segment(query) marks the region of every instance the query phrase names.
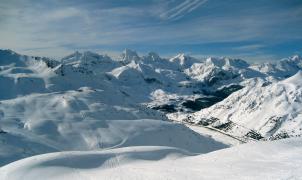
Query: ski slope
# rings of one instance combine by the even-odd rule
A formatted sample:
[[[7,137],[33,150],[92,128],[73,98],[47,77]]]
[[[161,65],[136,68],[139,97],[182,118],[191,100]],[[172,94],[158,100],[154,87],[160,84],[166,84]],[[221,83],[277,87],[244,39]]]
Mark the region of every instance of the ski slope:
[[[302,138],[293,138],[284,140],[270,142],[252,143],[241,145],[226,149],[216,151],[206,154],[194,154],[178,149],[167,147],[150,146],[136,147],[136,146],[111,150],[84,152],[75,151],[46,154],[27,158],[10,164],[0,169],[0,179],[21,180],[31,180],[42,179],[71,180],[124,179],[176,179],[174,180],[195,179],[220,179],[224,178],[233,179],[262,179],[273,180],[296,179],[301,179],[302,175],[302,161],[301,157],[302,149]]]

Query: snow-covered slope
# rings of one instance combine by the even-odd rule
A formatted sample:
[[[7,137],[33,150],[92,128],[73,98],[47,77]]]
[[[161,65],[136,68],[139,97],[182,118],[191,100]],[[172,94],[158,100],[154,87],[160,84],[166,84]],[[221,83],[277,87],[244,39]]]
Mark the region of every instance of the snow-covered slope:
[[[264,77],[265,75],[258,71],[253,70],[248,63],[240,59],[221,58],[217,58],[209,57],[205,62],[201,63],[197,63],[193,64],[190,68],[186,69],[186,73],[191,77],[197,80],[201,81],[210,86],[220,86],[226,84],[235,83],[239,83],[244,80],[250,78],[260,77]]]
[[[120,61],[124,63],[122,64],[127,64],[131,62],[132,61],[139,61],[140,59],[140,58],[136,52],[137,51],[133,51],[129,49],[125,49],[122,54],[121,57]]]
[[[182,115],[178,116],[175,113],[174,118],[181,120],[189,119],[196,123],[209,125],[225,131],[233,135],[244,137],[252,137],[256,139],[259,139],[263,137],[270,139],[275,139],[302,135],[302,84],[302,70],[293,75],[293,76],[279,82],[276,82],[268,85],[260,81],[256,84],[242,89],[234,93],[224,100],[208,108],[189,115]]]
[[[47,70],[42,73],[37,71],[47,68],[47,64],[45,61],[48,59],[40,59],[36,61],[34,57],[24,56],[18,54],[12,51],[8,50],[0,50],[0,99],[8,99],[33,93],[44,92],[46,91],[44,78],[47,73]],[[50,60],[46,62],[51,62]]]
[[[21,158],[48,152],[71,150],[95,150],[131,146],[167,146],[181,149],[191,152],[207,152],[227,146],[210,138],[199,135],[181,125],[168,122],[165,114],[176,113],[187,118],[187,113],[198,111],[205,108],[210,108],[196,114],[195,122],[199,122],[201,117],[216,116],[222,120],[210,119],[223,126],[227,122],[226,117],[234,117],[244,120],[243,125],[260,132],[262,136],[269,137],[277,135],[283,137],[285,128],[287,134],[294,135],[300,134],[299,126],[300,103],[293,98],[300,98],[299,73],[298,78],[275,83],[283,77],[262,69],[260,65],[251,65],[242,60],[223,58],[209,58],[204,61],[181,54],[171,59],[163,58],[153,52],[141,57],[134,51],[126,49],[120,59],[113,59],[105,55],[101,55],[91,52],[76,52],[59,60],[21,55],[9,50],[0,50],[0,166]],[[265,100],[254,100],[265,104],[265,108],[259,106],[241,111],[234,107],[250,107],[246,104],[255,93],[260,99],[262,92]],[[290,66],[285,66],[283,62],[280,69],[278,64],[272,68],[285,70],[291,68],[292,73],[299,70],[301,57],[289,58]],[[244,135],[249,132],[230,128],[230,133]],[[272,96],[278,113],[268,110],[272,105],[270,100]],[[261,113],[267,113],[263,120]],[[253,111],[253,116],[245,114]],[[298,68],[292,68],[296,62]],[[259,118],[254,120],[249,117]]]
[[[179,124],[170,123],[162,113],[148,108],[138,103],[149,98],[147,93],[158,86],[146,82],[146,78],[161,78],[160,74],[155,72],[153,67],[135,61],[128,51],[127,59],[132,58],[131,62],[125,65],[117,60],[113,60],[109,57],[100,55],[90,52],[81,53],[77,52],[66,57],[60,61],[56,61],[45,58],[23,56],[10,51],[0,51],[0,131],[0,166],[22,158],[42,153],[71,150],[94,150],[130,146],[166,146],[184,149],[190,152],[206,152],[227,147],[227,146],[210,138],[201,136]],[[135,84],[141,80],[141,84]],[[145,89],[151,89],[145,93]]]
[[[280,141],[253,143],[238,146],[202,155],[195,155],[179,149],[164,147],[156,147],[152,146],[146,147],[131,147],[111,150],[88,152],[69,152],[46,154],[21,160],[0,168],[0,179],[19,180],[27,180],[46,179],[67,180],[122,179],[181,179],[221,179],[225,178],[230,179],[265,179],[269,180],[300,179],[302,175],[302,163],[301,159],[302,147],[302,142],[301,138],[294,138]]]
[[[278,61],[275,63],[266,63],[254,65],[251,67],[257,71],[259,71],[268,75],[270,75],[280,79],[292,76],[293,75],[298,71],[302,69],[302,57],[298,55],[296,55],[291,57],[280,60],[282,61]]]
[[[182,53],[168,60],[173,63],[180,69],[186,69],[191,67],[194,63],[198,63],[198,60],[190,56],[188,56],[183,53]]]

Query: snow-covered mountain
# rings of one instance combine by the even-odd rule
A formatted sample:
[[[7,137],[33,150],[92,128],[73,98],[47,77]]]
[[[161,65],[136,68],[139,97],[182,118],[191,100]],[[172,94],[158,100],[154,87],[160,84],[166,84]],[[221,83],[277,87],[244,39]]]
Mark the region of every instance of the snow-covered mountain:
[[[239,59],[219,58],[215,58],[209,57],[211,58],[206,59],[206,61],[202,63],[196,63],[185,71],[191,77],[200,81],[201,81],[210,86],[220,86],[224,84],[237,83],[249,78],[260,77],[264,77],[264,74],[261,72],[253,70],[248,63],[244,61]]]
[[[153,52],[141,57],[134,51],[126,49],[120,58],[116,59],[91,52],[76,52],[59,60],[21,55],[10,50],[0,50],[0,166],[22,158],[48,152],[82,150],[96,150],[112,148],[135,146],[166,146],[179,149],[193,153],[203,153],[227,147],[224,143],[218,142],[213,139],[196,133],[182,125],[169,122],[167,116],[171,119],[190,121],[204,125],[209,125],[220,129],[234,136],[264,137],[273,139],[300,135],[301,92],[300,73],[288,79],[283,79],[296,73],[302,69],[300,56],[296,56],[271,64],[258,64],[252,65],[242,60],[226,58],[218,58],[198,59],[182,54],[176,56],[170,59],[161,57]]]
[[[268,84],[262,81],[257,82],[252,86],[248,86],[232,94],[222,101],[208,108],[192,114],[172,114],[171,118],[193,122],[194,123],[208,125],[222,130],[236,136],[243,137],[250,137],[256,139],[260,139],[264,138],[269,139],[276,139],[302,135],[302,103],[302,71],[298,71],[296,74],[284,80]]]
[[[147,93],[162,85],[152,81],[152,78],[170,78],[165,75],[161,76],[153,67],[133,60],[125,65],[118,60],[113,60],[109,57],[89,52],[81,53],[77,52],[66,57],[59,61],[43,58],[20,55],[9,50],[0,50],[0,57],[0,130],[0,164],[3,165],[22,158],[42,153],[71,150],[94,150],[130,146],[166,146],[180,148],[192,152],[207,152],[228,146],[210,138],[201,136],[179,124],[168,122],[164,114],[141,105],[140,102],[149,102]],[[178,136],[177,140],[173,138]]]
[[[273,76],[280,79],[289,77],[293,75],[302,68],[302,57],[298,55],[296,55],[291,57],[280,60],[282,61],[278,61],[275,63],[266,63],[255,65],[252,68],[265,74]]]

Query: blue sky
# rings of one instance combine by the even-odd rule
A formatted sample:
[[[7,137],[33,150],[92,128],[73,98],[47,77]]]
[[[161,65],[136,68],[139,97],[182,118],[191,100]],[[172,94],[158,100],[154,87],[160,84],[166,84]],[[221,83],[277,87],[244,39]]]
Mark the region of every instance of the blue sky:
[[[297,54],[302,54],[302,0],[255,0],[251,1],[245,0],[50,0],[0,0],[0,48],[12,49],[20,53],[56,57],[60,57],[77,50],[89,50],[112,55],[118,55],[124,48],[136,49],[141,55],[153,50],[163,56],[172,56],[181,52],[196,56],[226,56],[246,59],[252,61],[270,61]]]

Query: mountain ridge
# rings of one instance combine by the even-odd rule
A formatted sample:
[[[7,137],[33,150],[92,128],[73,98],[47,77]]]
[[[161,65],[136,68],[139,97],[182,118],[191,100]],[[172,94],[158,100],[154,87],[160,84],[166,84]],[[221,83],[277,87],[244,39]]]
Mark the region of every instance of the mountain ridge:
[[[248,123],[244,127],[261,131],[255,127],[261,126],[267,122],[291,122],[289,127],[267,126],[261,130],[263,136],[267,138],[285,138],[291,135],[299,134],[297,120],[287,120],[291,112],[299,113],[300,100],[295,102],[294,95],[300,92],[300,88],[293,82],[290,90],[284,84],[289,84],[285,79],[284,73],[288,67],[291,74],[300,70],[299,57],[295,56],[281,63],[282,68],[276,63],[274,71],[265,71],[262,66],[251,65],[243,60],[224,58],[209,58],[203,61],[182,54],[171,59],[162,58],[153,52],[141,57],[134,51],[126,50],[122,59],[117,59],[91,52],[76,52],[58,60],[42,57],[20,55],[11,51],[0,50],[0,109],[1,131],[6,133],[0,133],[1,147],[7,147],[1,150],[0,162],[7,163],[25,157],[41,153],[68,150],[91,150],[129,146],[134,145],[155,145],[177,147],[193,152],[208,147],[201,147],[200,143],[205,141],[216,144],[216,140],[196,134],[182,125],[178,125],[168,121],[168,118],[188,121],[190,116],[194,116],[211,110],[216,107],[226,107],[232,98],[237,103],[239,97],[251,97],[248,93],[253,90],[261,92],[267,89],[268,96],[281,94],[280,98],[288,98],[296,105],[286,104],[281,105],[290,107],[284,110],[283,119],[274,118],[268,121],[264,120],[252,127]],[[229,131],[227,132],[235,136],[245,137],[249,132],[243,131],[235,132]],[[279,134],[284,129],[289,130],[296,130],[296,134]],[[161,141],[151,138],[156,134],[162,134]],[[217,126],[224,127],[225,121],[217,121]],[[288,81],[295,81],[300,78],[299,74],[295,77]],[[220,149],[229,145],[218,143]],[[271,93],[268,87],[273,87],[277,90]],[[179,141],[173,141],[177,132]],[[147,144],[141,138],[150,139]],[[238,106],[233,111],[239,110],[243,106]],[[186,144],[192,144],[191,150]],[[298,66],[292,66],[295,61]],[[195,118],[194,123],[200,123]],[[77,143],[71,140],[77,138]],[[231,107],[236,103],[230,103]],[[217,113],[224,109],[218,109]],[[39,147],[35,151],[34,147]]]

